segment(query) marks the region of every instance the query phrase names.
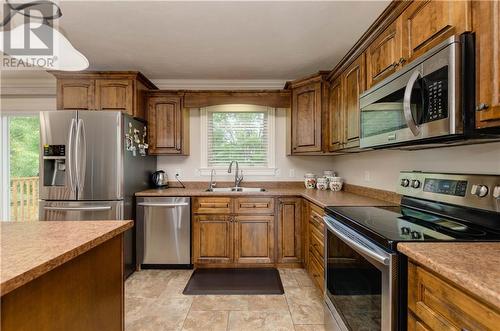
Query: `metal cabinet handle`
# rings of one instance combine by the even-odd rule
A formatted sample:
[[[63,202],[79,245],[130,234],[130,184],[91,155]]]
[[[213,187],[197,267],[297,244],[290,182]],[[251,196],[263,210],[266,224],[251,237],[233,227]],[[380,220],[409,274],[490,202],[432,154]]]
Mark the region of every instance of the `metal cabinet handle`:
[[[485,110],[489,108],[489,105],[485,103],[481,103],[476,107],[476,111],[481,111]]]
[[[403,57],[402,56],[399,60],[398,65],[401,65],[405,63],[406,61],[407,60]]]

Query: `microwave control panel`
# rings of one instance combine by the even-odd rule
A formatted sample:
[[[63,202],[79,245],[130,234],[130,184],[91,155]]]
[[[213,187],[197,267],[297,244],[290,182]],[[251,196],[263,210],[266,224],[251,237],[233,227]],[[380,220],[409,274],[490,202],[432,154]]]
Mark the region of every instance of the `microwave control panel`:
[[[448,89],[447,82],[448,69],[446,66],[427,75],[423,78],[425,90],[425,97],[424,104],[426,105],[425,118],[425,122],[429,122],[443,119],[448,117]]]

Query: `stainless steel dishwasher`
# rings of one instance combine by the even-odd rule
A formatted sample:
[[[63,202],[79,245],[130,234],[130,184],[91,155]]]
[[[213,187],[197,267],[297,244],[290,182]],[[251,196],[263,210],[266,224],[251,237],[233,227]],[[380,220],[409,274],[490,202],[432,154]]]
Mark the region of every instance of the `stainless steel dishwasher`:
[[[137,259],[138,267],[145,268],[186,267],[191,267],[191,236],[190,197],[139,197],[137,200],[137,235],[136,239],[137,247]]]

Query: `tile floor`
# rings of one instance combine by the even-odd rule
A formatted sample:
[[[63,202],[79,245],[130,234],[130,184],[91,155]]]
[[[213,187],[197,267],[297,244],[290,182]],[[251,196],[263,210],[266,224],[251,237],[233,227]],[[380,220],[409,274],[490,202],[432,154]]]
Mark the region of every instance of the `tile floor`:
[[[125,331],[139,331],[194,330],[213,331],[234,330],[243,331],[247,330],[256,331],[313,331],[334,330],[324,305],[320,291],[316,289],[304,269],[279,269],[280,274],[285,291],[285,295],[220,295],[186,296],[182,292],[191,274],[192,270],[144,270],[133,274],[125,283]]]

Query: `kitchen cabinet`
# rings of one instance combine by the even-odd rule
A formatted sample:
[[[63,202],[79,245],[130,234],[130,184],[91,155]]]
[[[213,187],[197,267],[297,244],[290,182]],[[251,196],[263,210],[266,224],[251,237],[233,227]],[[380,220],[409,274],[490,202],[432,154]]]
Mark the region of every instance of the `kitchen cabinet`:
[[[351,63],[351,65],[341,74],[343,97],[343,115],[342,113],[343,123],[342,148],[346,149],[355,147],[359,147],[360,125],[360,115],[359,96],[364,91],[366,86],[365,71],[365,54],[363,54]]]
[[[234,231],[235,237],[234,241],[235,249],[235,254],[234,261],[236,264],[261,263],[274,263],[274,216],[262,216],[236,216],[233,218],[234,222]]]
[[[280,198],[278,201],[278,217],[277,221],[278,225],[278,247],[279,249],[277,258],[279,263],[302,263],[301,230],[302,213],[301,209],[302,203],[302,198]]]
[[[450,1],[429,0],[425,1],[413,1],[405,10],[402,14],[403,48],[404,59],[409,62],[421,55],[447,38],[453,35],[458,35],[466,31],[471,31],[471,1]]]
[[[342,89],[341,78],[339,77],[329,85],[328,100],[328,132],[325,136],[327,140],[326,149],[329,152],[334,152],[342,149],[343,133],[343,108]]]
[[[403,53],[402,26],[402,17],[399,17],[376,38],[368,47],[366,53],[366,82],[367,88],[369,88],[382,80],[399,69],[404,62]]]
[[[306,232],[307,234],[305,260],[305,267],[312,279],[315,285],[322,291],[324,291],[324,225],[323,220],[324,212],[322,208],[312,203],[308,203],[307,210],[305,217],[305,221],[307,228]]]
[[[154,155],[189,155],[189,109],[183,109],[182,96],[175,93],[171,94],[159,92],[151,94],[148,99],[147,117],[149,132],[149,154]]]
[[[291,96],[292,100],[291,105],[291,154],[313,154],[322,153],[322,139],[323,133],[322,129],[323,123],[323,105],[326,95],[325,73],[321,72],[317,74],[304,79],[287,83],[286,88],[291,88]]]
[[[109,110],[120,111],[140,119],[145,119],[145,111],[146,105],[145,93],[150,90],[155,90],[158,88],[139,72],[120,71],[112,72],[97,72],[93,71],[73,73],[72,72],[50,71],[57,79],[56,103],[59,110],[97,110],[104,111]]]
[[[489,306],[442,277],[410,261],[408,264],[408,305],[409,311],[408,326],[408,330],[497,330],[500,323],[500,312]]]
[[[95,109],[94,100],[95,80],[89,79],[75,79],[68,78],[64,79],[57,79],[57,109],[62,110],[91,110]]]
[[[193,263],[201,264],[206,263],[228,264],[233,262],[233,217],[226,215],[195,215],[193,218],[192,243],[192,247]]]
[[[500,1],[472,1],[473,24],[473,29],[476,33],[476,128],[500,127]]]

